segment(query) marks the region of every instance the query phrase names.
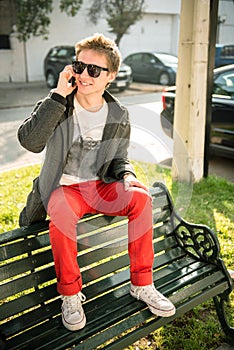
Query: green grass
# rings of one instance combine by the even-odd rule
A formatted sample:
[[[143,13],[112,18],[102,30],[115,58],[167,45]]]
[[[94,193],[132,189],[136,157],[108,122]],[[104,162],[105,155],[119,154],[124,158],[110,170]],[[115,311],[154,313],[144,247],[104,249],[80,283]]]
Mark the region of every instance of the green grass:
[[[228,268],[234,270],[234,207],[233,203],[234,185],[224,179],[211,176],[195,184],[173,183],[169,169],[162,169],[155,165],[142,163],[135,163],[135,167],[139,178],[148,186],[152,186],[155,181],[163,181],[168,187],[172,195],[177,210],[184,219],[192,222],[205,224],[212,228],[217,234],[221,248],[221,256]],[[128,348],[130,350],[140,350],[144,349],[151,350],[215,350],[221,343],[225,342],[225,337],[219,324],[214,307],[212,302],[208,302],[195,308],[184,316],[177,319],[169,325],[165,326],[137,342]],[[18,216],[25,204],[26,198],[32,186],[32,180],[39,174],[39,165],[14,170],[0,174],[0,232],[7,231],[18,227]],[[230,319],[234,320],[234,293],[232,293],[230,304],[231,308]]]
[[[24,167],[19,169],[6,172],[0,174],[0,232],[4,232],[18,227],[18,217],[20,212],[23,208],[25,204],[27,195],[30,191],[32,186],[32,182],[34,178],[38,175],[39,169],[39,165],[34,166]]]

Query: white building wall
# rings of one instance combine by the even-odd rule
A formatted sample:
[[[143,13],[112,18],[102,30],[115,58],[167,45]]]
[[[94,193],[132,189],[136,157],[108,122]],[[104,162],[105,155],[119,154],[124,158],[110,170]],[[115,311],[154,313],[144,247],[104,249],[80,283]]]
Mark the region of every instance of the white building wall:
[[[140,51],[155,51],[166,52],[174,54],[177,54],[178,39],[179,17],[175,15],[162,14],[158,13],[146,13],[142,19],[142,20],[135,24],[134,26],[130,27],[129,34],[123,37],[120,43],[120,49],[122,53],[123,57],[133,52]]]
[[[175,14],[180,14],[180,10],[181,2],[180,0],[146,0],[146,8],[148,12],[158,13]]]
[[[217,42],[222,43],[230,44],[234,44],[234,2],[231,0],[220,0],[219,3],[219,9],[218,11],[219,15],[219,19],[224,23],[220,23],[218,32],[217,33]]]
[[[129,29],[129,33],[124,36],[120,43],[120,48],[123,58],[130,53],[136,51],[149,50],[162,51],[177,54],[177,50],[179,33],[179,22],[180,0],[168,0],[164,1],[154,0],[146,0],[144,17]],[[56,0],[54,10],[51,19],[50,31],[48,41],[41,38],[32,38],[27,43],[27,51],[28,75],[29,81],[44,80],[43,69],[43,59],[50,48],[55,45],[68,44],[74,45],[79,40],[86,36],[94,34],[96,32],[101,32],[115,39],[115,34],[109,33],[107,24],[104,18],[100,19],[97,25],[94,25],[88,21],[86,13],[86,8],[83,6],[75,17],[68,17],[65,13],[61,13],[59,9],[59,0]],[[86,5],[89,6],[89,0]]]
[[[30,39],[27,43],[27,51],[28,71],[29,81],[44,80],[43,69],[43,61],[45,56],[51,47],[64,44],[73,45],[78,41],[84,37],[92,34],[99,31],[107,33],[106,23],[107,22],[103,20],[99,22],[97,26],[95,26],[91,23],[87,21],[87,18],[84,7],[80,10],[77,16],[73,17],[68,17],[65,13],[61,13],[59,9],[59,1],[57,0],[55,2],[55,7],[51,17],[50,32],[48,38],[48,40],[44,40],[40,37]]]
[[[84,5],[75,17],[68,17],[65,13],[61,13],[59,9],[59,0],[54,0],[54,10],[51,17],[50,33],[47,41],[39,37],[35,37],[26,42],[25,47],[23,43],[16,42],[14,37],[13,42],[12,50],[0,50],[0,62],[1,68],[0,77],[0,81],[37,81],[44,80],[43,69],[43,61],[46,54],[50,48],[56,45],[65,44],[74,45],[77,41],[86,36],[91,35],[96,32],[101,32],[115,39],[114,35],[109,33],[106,21],[103,17],[96,26],[88,21],[85,7]],[[180,0],[146,0],[145,5],[143,18],[129,29],[129,33],[124,36],[120,43],[120,48],[123,58],[131,52],[147,50],[152,51],[162,51],[177,54],[178,41],[179,37]],[[219,35],[221,43],[234,43],[234,6],[233,1],[227,0],[220,0],[219,5],[219,15],[226,15],[226,21],[220,26]],[[84,1],[89,7],[89,0]],[[26,57],[22,57],[23,52],[26,52]]]
[[[47,41],[40,37],[35,37],[26,42],[25,49],[23,43],[18,42],[10,52],[6,56],[0,54],[0,60],[4,67],[0,76],[0,81],[37,81],[44,80],[43,69],[43,61],[46,54],[50,48],[56,45],[67,44],[73,45],[79,40],[86,36],[94,34],[96,32],[101,32],[115,39],[115,35],[109,33],[107,24],[104,18],[100,19],[97,25],[94,25],[87,20],[86,9],[84,5],[75,17],[68,17],[65,13],[61,13],[59,7],[59,0],[54,0],[54,8],[51,18],[50,30]],[[129,33],[124,36],[120,43],[120,48],[123,58],[132,51],[152,50],[169,52],[177,54],[179,23],[180,0],[164,0],[163,2],[158,0],[146,0],[144,17],[140,21],[130,28]],[[22,61],[22,51],[26,52],[25,60]],[[20,57],[20,65],[17,66],[17,57]],[[27,68],[21,66],[27,61]],[[178,30],[174,30],[175,23]],[[87,7],[90,1],[86,0]],[[21,74],[18,73],[21,67]]]
[[[0,73],[0,82],[8,82],[10,81],[11,71],[12,63],[11,65],[12,57],[12,50],[0,50],[0,66],[1,64]]]

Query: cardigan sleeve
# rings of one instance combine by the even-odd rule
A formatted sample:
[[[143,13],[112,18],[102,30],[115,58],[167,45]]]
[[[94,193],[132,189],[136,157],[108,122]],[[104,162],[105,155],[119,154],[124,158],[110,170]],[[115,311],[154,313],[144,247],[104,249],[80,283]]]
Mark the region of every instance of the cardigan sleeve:
[[[46,145],[47,142],[60,120],[65,111],[66,105],[65,107],[66,100],[61,96],[56,96],[59,94],[52,93],[47,97],[43,100],[38,102],[34,108],[31,114],[21,125],[18,130],[18,138],[21,145],[28,150],[35,153],[38,153],[42,151]]]

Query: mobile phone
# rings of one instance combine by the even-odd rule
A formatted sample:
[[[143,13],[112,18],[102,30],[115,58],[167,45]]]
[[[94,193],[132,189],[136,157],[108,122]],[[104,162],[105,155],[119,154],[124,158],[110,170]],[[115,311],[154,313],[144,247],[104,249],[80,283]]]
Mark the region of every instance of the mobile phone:
[[[68,82],[71,83],[72,87],[76,86],[76,81],[74,76],[72,76],[69,80]]]

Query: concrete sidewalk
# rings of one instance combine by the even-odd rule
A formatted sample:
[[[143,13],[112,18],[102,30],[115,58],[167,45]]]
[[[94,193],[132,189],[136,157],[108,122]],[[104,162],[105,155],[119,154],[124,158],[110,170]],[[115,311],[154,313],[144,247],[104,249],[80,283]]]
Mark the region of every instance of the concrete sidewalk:
[[[0,82],[0,109],[4,109],[21,107],[30,106],[34,106],[37,101],[45,97],[49,93],[50,89],[46,85],[45,81],[40,81],[36,82],[32,82],[24,83],[26,82],[18,83],[4,83]],[[160,92],[165,88],[159,85],[151,84],[137,83],[133,82],[130,87],[123,93],[126,95],[134,95],[146,93]],[[113,94],[118,96],[119,93],[113,90]]]
[[[16,108],[19,107],[32,106],[40,99],[44,97],[48,94],[49,90],[44,81],[40,82],[20,83],[0,83],[0,109]]]

